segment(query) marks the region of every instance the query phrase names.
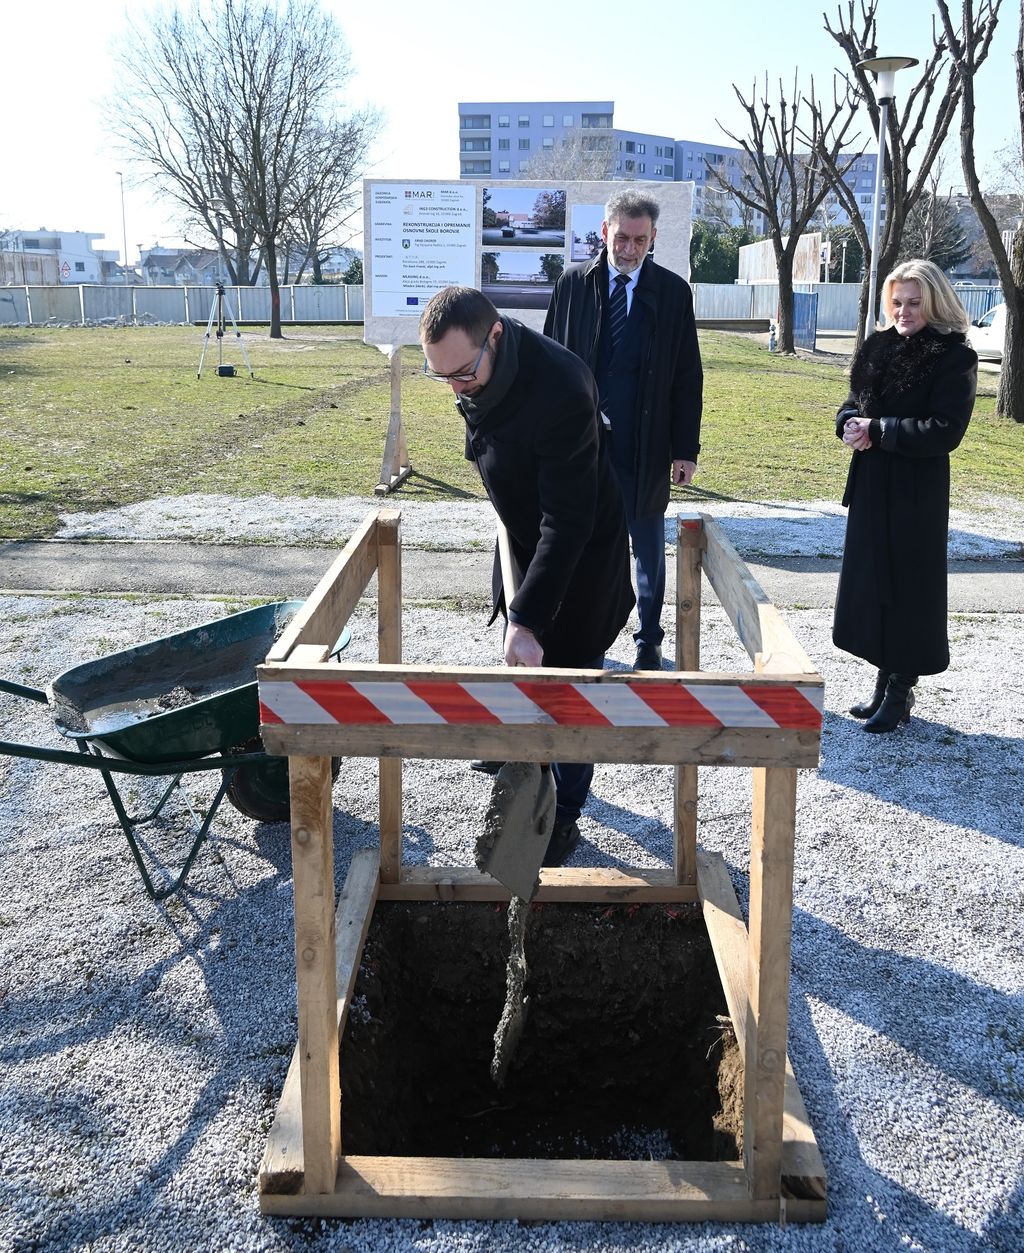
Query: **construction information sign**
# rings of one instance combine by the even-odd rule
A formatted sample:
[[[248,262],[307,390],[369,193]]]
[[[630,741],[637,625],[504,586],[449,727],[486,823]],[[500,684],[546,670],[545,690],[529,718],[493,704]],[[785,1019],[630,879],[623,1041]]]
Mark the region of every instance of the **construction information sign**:
[[[371,250],[370,267],[373,317],[419,317],[425,304],[439,290],[451,284],[475,285],[475,259],[478,231],[476,220],[476,186],[469,184],[388,183],[370,184]]]

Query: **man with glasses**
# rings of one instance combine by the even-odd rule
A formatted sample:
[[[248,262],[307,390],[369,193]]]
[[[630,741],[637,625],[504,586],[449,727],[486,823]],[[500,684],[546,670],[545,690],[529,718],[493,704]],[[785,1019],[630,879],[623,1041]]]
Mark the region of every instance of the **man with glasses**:
[[[656,238],[659,207],[652,198],[632,188],[614,195],[606,205],[602,233],[605,246],[595,260],[569,267],[556,282],[547,315],[544,332],[577,354],[592,369],[599,387],[601,412],[614,471],[623,493],[636,568],[639,626],[634,637],[637,647],[634,670],[662,669],[662,614],[666,576],[664,520],[670,497],[670,483],[689,485],[697,468],[702,407],[702,373],[691,289],[679,275],[656,264],[648,254]]]
[[[449,287],[437,293],[426,306],[418,326],[427,376],[450,386],[466,427],[466,456],[476,464],[486,492],[507,531],[519,589],[508,604],[501,587],[500,563],[495,560],[494,605],[507,615],[504,652],[506,665],[601,669],[607,649],[626,622],[634,603],[629,571],[628,539],[622,500],[602,447],[598,425],[596,388],[590,372],[576,356],[513,319],[500,316],[491,301],[475,288]],[[576,822],[589,790],[594,765],[559,763],[553,767],[556,786],[556,820],[544,865],[562,865],[581,839]]]

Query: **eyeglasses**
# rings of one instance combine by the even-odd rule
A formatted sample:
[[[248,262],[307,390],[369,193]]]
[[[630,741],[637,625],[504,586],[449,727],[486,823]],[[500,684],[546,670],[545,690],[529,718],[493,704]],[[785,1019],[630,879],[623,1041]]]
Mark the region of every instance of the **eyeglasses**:
[[[423,372],[425,376],[433,380],[444,383],[469,383],[475,381],[482,360],[489,344],[489,334],[481,347],[480,352],[473,366],[471,371],[448,374],[438,373],[430,369],[428,362],[424,358],[423,367]]]

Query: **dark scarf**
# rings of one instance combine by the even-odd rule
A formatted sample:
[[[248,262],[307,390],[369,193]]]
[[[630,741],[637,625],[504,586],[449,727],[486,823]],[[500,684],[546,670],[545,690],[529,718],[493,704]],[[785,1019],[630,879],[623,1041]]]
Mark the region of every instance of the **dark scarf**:
[[[910,337],[899,335],[894,327],[873,334],[866,339],[854,360],[851,370],[851,392],[857,402],[861,416],[871,418],[883,416],[882,395],[890,399],[919,385],[931,374],[945,355],[955,347],[965,342],[965,336],[959,332],[941,333],[928,326]]]
[[[499,337],[494,353],[494,366],[491,378],[483,389],[475,396],[460,395],[455,403],[470,427],[475,427],[505,398],[517,375],[519,366],[519,346],[522,324],[502,316],[503,334]]]

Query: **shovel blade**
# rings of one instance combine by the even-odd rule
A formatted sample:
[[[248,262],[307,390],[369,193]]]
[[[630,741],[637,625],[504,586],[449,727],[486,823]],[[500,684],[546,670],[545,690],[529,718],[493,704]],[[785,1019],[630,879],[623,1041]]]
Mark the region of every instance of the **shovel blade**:
[[[482,832],[476,843],[475,860],[478,869],[498,880],[515,896],[528,900],[534,896],[543,859],[549,843],[555,820],[555,788],[551,770],[533,762],[505,762],[495,778]]]

